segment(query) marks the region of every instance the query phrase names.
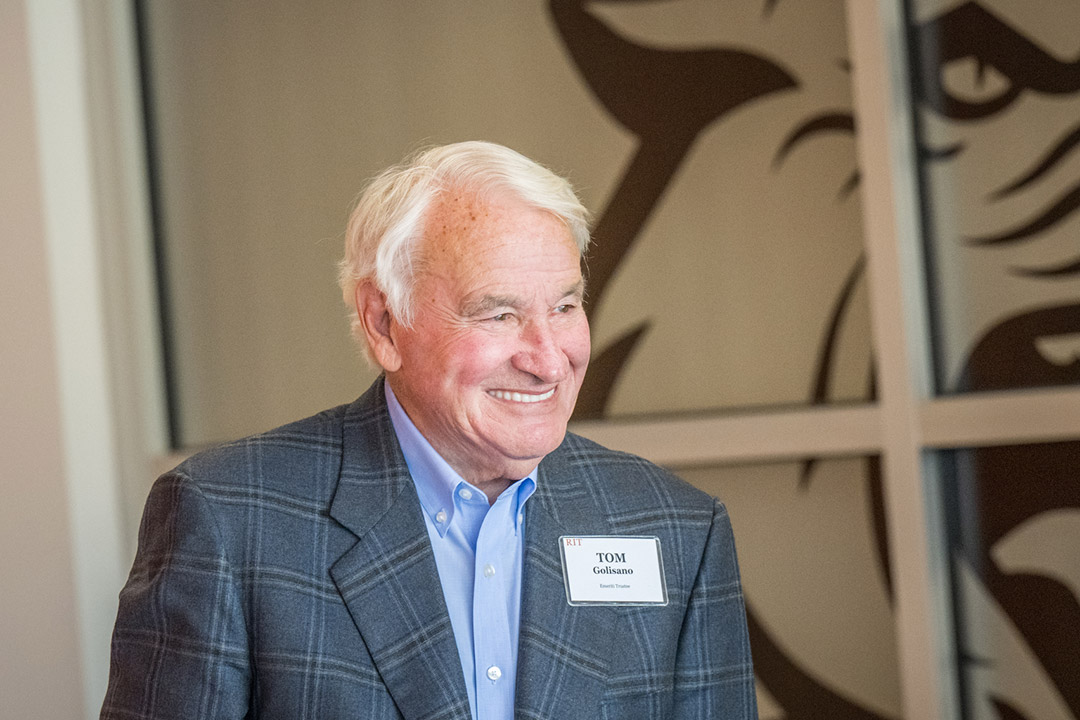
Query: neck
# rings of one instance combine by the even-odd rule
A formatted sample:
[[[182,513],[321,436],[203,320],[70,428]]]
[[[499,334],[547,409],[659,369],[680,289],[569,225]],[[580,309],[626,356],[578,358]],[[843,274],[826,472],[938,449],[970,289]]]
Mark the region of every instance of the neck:
[[[500,494],[516,481],[504,478],[497,478],[492,480],[473,482],[480,490],[484,492],[488,499],[489,505],[493,505]]]

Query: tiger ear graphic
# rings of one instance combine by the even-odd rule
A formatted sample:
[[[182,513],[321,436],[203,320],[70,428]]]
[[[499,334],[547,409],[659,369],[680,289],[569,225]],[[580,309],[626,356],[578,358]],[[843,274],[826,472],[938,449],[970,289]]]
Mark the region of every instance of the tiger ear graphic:
[[[587,309],[591,317],[603,299],[605,290],[700,133],[725,114],[756,99],[799,85],[792,75],[770,60],[748,52],[723,48],[669,49],[648,46],[622,37],[586,10],[584,0],[551,0],[550,7],[555,26],[587,86],[610,115],[639,139],[637,151],[595,227],[588,261],[590,302]],[[606,409],[616,380],[648,323],[618,338],[619,349],[600,351],[606,377],[602,377],[596,365],[586,377],[582,392],[586,403],[579,403],[578,418],[601,417]]]

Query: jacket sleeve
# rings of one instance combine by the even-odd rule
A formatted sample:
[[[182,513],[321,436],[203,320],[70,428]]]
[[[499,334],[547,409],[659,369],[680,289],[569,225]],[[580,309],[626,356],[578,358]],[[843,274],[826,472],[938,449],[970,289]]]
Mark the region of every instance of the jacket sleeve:
[[[159,479],[149,495],[140,530],[137,554],[128,581],[120,594],[118,615],[113,636],[109,683],[100,718],[144,719],[243,718],[248,712],[251,676],[246,628],[235,576],[213,508],[198,487],[187,477],[174,472]]]
[[[690,596],[677,650],[674,684],[674,718],[681,720],[705,720],[710,717],[727,720],[757,720],[757,710],[753,670],[744,602],[730,521],[724,505],[715,501],[710,532]]]

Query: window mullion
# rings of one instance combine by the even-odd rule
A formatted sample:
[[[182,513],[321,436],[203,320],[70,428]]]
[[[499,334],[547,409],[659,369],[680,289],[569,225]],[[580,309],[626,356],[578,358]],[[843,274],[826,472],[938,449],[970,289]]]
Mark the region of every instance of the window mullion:
[[[882,431],[884,476],[904,716],[910,718],[955,718],[958,708],[945,533],[938,505],[938,477],[923,455],[920,408],[931,392],[929,341],[921,251],[911,98],[906,81],[905,22],[901,0],[849,0],[847,4],[849,41],[853,62],[858,151],[861,171],[871,309]]]
[[[608,447],[641,455],[659,464],[673,466],[731,464],[825,456],[853,456],[879,453],[881,444],[879,410],[871,404],[851,407],[840,406],[804,408],[746,413],[730,413],[698,417],[682,417],[658,420],[628,421],[615,420],[575,423],[571,430]]]

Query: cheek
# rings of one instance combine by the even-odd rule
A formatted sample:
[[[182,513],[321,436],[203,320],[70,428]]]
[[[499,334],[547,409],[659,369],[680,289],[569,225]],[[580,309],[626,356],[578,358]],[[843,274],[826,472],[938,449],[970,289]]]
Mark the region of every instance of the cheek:
[[[455,368],[460,380],[472,383],[478,383],[490,378],[493,373],[504,366],[512,354],[512,343],[481,335],[458,339],[451,352],[449,367]]]
[[[564,351],[571,364],[580,371],[584,370],[590,358],[591,346],[590,332],[587,320],[583,319],[580,324],[571,329],[564,341]]]

